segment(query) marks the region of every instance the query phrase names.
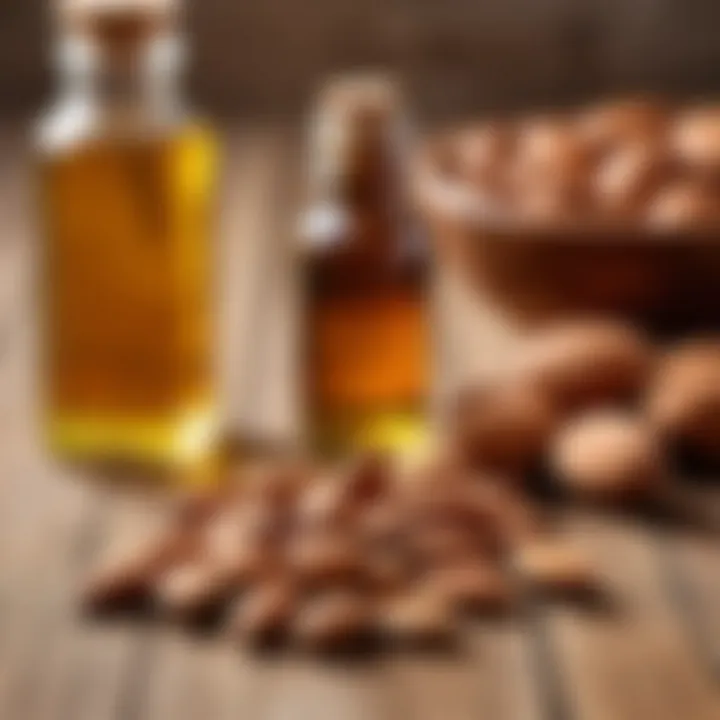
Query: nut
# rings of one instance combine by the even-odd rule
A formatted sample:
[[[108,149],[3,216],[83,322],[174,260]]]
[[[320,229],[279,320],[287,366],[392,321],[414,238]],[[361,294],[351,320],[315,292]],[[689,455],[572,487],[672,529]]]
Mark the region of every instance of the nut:
[[[511,171],[512,182],[515,189],[515,199],[520,207],[534,208],[535,217],[545,219],[542,214],[537,213],[537,207],[548,207],[559,221],[586,202],[589,176],[589,159],[586,146],[576,132],[572,124],[561,118],[540,118],[526,121],[520,128],[517,149]],[[535,197],[543,197],[543,202],[536,202]],[[552,217],[548,211],[547,218]]]
[[[206,560],[213,568],[215,573],[230,586],[238,588],[246,586],[275,568],[278,561],[279,545],[271,516],[266,514],[267,508],[259,508],[255,505],[229,510],[215,518],[206,529],[204,545],[204,553]]]
[[[530,339],[519,370],[528,382],[532,383],[561,410],[575,410],[633,398],[643,387],[648,377],[653,359],[652,349],[640,332],[631,326],[611,321],[594,320],[569,322],[550,328]]]
[[[437,485],[424,488],[423,492],[405,498],[405,510],[407,521],[407,539],[425,534],[433,527],[454,526],[472,534],[478,546],[489,550],[497,546],[498,532],[497,519],[492,508],[486,504],[480,491],[469,480],[464,483],[451,483],[445,486]]]
[[[174,618],[189,622],[203,620],[218,611],[225,602],[231,598],[232,590],[207,562],[194,561],[179,566],[170,570],[159,579],[155,586],[155,599],[159,607]]]
[[[229,633],[233,638],[257,646],[264,646],[277,643],[282,639],[288,630],[296,608],[296,599],[294,590],[285,579],[273,579],[259,585],[238,601],[231,611],[229,622]]]
[[[343,650],[348,650],[358,646],[368,639],[373,629],[373,620],[368,601],[360,595],[347,591],[334,591],[311,599],[301,609],[293,626],[293,635],[300,645],[311,650],[323,652]]]
[[[454,432],[459,449],[466,462],[474,468],[517,478],[521,478],[536,467],[555,427],[556,417],[555,411],[542,392],[529,385],[523,384],[512,385],[507,384],[496,387],[473,387],[465,389],[457,400],[454,422]]]
[[[430,575],[428,589],[446,602],[455,609],[474,614],[496,613],[506,611],[512,602],[512,590],[502,571],[485,560],[478,559],[474,561],[465,561],[456,565],[441,569]]]
[[[593,183],[600,210],[605,214],[609,212],[613,216],[624,218],[636,215],[657,192],[670,173],[667,159],[661,151],[644,143],[637,143],[630,146],[624,146],[607,156],[598,167]]]
[[[679,159],[691,167],[703,171],[708,171],[714,174],[720,173],[720,106],[707,106],[687,110],[678,116],[671,131],[670,144]]]
[[[386,548],[395,544],[404,532],[406,520],[402,505],[396,500],[387,499],[366,508],[358,520],[359,530],[365,544],[372,547]]]
[[[215,489],[211,491],[193,488],[189,490],[184,490],[171,499],[170,513],[176,523],[180,526],[186,527],[190,530],[199,528],[209,521],[226,506],[235,500],[232,488]]]
[[[356,508],[350,498],[346,486],[334,475],[323,475],[312,482],[305,490],[300,497],[296,510],[298,524],[305,528],[329,528],[346,527],[353,519]]]
[[[242,487],[244,497],[250,502],[277,508],[283,509],[293,505],[312,475],[312,470],[306,462],[299,459],[295,460],[270,461],[260,462],[250,466],[243,472]]]
[[[401,549],[393,549],[374,553],[367,558],[367,575],[370,587],[376,595],[381,596],[392,595],[407,586],[413,573],[412,564],[407,552]]]
[[[128,544],[121,544],[111,550],[87,579],[82,594],[83,605],[93,612],[105,612],[145,603],[151,596],[153,586],[159,576],[176,563],[191,557],[198,552],[198,539],[196,534],[174,523],[146,537]]]
[[[565,594],[585,594],[597,589],[599,581],[587,556],[577,548],[565,541],[555,538],[544,537],[518,548],[514,556],[514,565],[528,583],[535,588],[547,592]]]
[[[665,473],[661,449],[656,435],[648,424],[630,414],[621,411],[604,410],[593,412],[569,424],[556,439],[551,455],[551,464],[556,475],[567,488],[588,499],[607,501],[633,500],[650,495],[663,480]]]
[[[673,231],[685,229],[699,229],[716,226],[720,221],[720,213],[716,196],[709,188],[696,181],[686,180],[669,185],[659,192],[649,205],[647,211],[647,221],[652,228],[659,231]]]
[[[348,583],[354,583],[361,580],[365,570],[364,562],[355,539],[345,533],[317,530],[300,534],[289,547],[287,561],[290,570],[302,586],[313,589]]]
[[[529,538],[535,537],[543,528],[544,522],[537,509],[523,491],[504,480],[486,476],[476,481],[472,489],[473,502],[482,508],[493,520],[498,545],[505,549],[514,547]]]
[[[661,362],[649,392],[646,407],[651,424],[665,438],[674,444],[685,447],[710,460],[720,460],[720,339],[711,337],[692,340],[670,351]]]
[[[591,108],[578,117],[578,132],[595,154],[601,154],[615,149],[619,146],[639,142],[656,145],[662,141],[667,122],[667,111],[656,102],[643,98],[629,98],[610,102]]]
[[[384,454],[367,452],[352,460],[339,481],[343,483],[345,491],[348,495],[349,501],[363,504],[375,501],[384,495],[388,490],[390,483],[391,462],[389,457]]]
[[[479,189],[495,193],[506,191],[505,182],[505,170],[513,148],[514,138],[511,129],[506,125],[495,122],[461,129],[455,138],[457,168],[461,176]]]
[[[414,555],[418,560],[419,564],[425,567],[435,567],[458,561],[465,558],[476,556],[479,551],[478,535],[469,527],[455,523],[441,523],[431,525],[424,530],[417,531],[413,537],[408,540]]]
[[[449,604],[437,594],[417,589],[412,592],[391,598],[381,608],[379,622],[381,631],[395,645],[412,648],[432,648],[450,645],[457,639],[458,625]]]

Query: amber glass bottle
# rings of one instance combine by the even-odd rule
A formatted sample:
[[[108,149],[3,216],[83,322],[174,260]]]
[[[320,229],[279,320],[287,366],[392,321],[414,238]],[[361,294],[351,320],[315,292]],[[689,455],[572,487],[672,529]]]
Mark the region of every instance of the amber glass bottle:
[[[95,0],[68,0],[61,13],[62,39],[58,48],[64,86],[58,103],[40,124],[38,141],[40,194],[44,236],[42,287],[43,300],[44,414],[48,440],[56,453],[78,459],[114,460],[175,466],[196,461],[211,451],[216,429],[211,291],[211,240],[216,151],[213,132],[182,109],[175,88],[181,48],[168,2],[99,2]]]
[[[309,161],[311,204],[303,227],[305,271],[305,389],[309,440],[318,450],[331,454],[365,448],[392,449],[417,442],[424,435],[430,364],[426,270],[418,237],[412,233],[404,205],[401,165],[403,137],[398,101],[391,87],[374,78],[335,83],[320,100]]]

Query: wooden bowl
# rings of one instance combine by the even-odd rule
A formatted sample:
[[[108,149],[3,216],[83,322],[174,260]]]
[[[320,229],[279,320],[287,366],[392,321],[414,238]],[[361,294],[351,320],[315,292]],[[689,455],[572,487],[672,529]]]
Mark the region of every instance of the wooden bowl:
[[[716,327],[720,321],[720,229],[665,232],[594,221],[569,220],[560,226],[531,226],[514,216],[497,214],[475,194],[442,169],[430,143],[420,152],[413,178],[414,197],[431,234],[433,248],[438,262],[452,267],[484,301],[493,303],[503,313],[523,325],[535,325],[569,316],[600,314],[635,320],[652,329],[684,330],[693,327]]]

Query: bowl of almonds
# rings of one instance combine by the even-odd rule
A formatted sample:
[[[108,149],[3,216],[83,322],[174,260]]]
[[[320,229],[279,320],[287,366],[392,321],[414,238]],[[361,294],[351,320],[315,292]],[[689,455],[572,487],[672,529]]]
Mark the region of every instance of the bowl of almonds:
[[[430,139],[420,151],[412,182],[419,207],[429,227],[439,261],[455,268],[477,290],[516,320],[531,324],[571,314],[609,314],[682,327],[716,321],[720,312],[720,105],[677,106],[634,97],[573,111],[481,122],[446,131]]]

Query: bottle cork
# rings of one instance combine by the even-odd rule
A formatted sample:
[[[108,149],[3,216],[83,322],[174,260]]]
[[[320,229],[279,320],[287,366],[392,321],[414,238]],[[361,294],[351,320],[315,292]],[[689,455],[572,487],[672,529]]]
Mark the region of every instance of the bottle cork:
[[[59,0],[57,7],[58,24],[63,31],[92,38],[104,46],[119,50],[132,48],[151,37],[155,36],[174,24],[178,13],[178,0]]]
[[[316,110],[323,139],[320,150],[330,153],[346,172],[358,172],[364,156],[382,142],[382,137],[396,121],[401,111],[400,89],[393,79],[384,75],[359,74],[340,77],[329,81],[320,93]]]

